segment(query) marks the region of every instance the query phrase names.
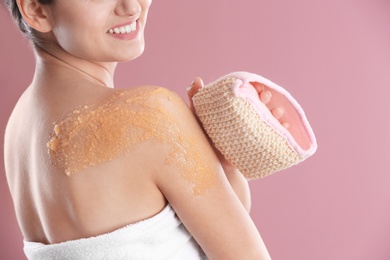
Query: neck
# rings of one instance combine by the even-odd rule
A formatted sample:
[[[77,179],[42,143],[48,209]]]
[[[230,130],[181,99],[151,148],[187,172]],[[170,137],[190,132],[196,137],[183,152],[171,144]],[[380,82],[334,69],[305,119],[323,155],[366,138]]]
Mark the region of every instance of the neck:
[[[37,47],[36,52],[37,70],[43,72],[48,69],[53,70],[57,70],[65,68],[72,71],[75,76],[80,77],[93,83],[97,85],[112,88],[114,87],[113,80],[114,73],[117,63],[118,62],[97,62],[85,60],[71,55],[58,46],[52,46],[49,51]]]

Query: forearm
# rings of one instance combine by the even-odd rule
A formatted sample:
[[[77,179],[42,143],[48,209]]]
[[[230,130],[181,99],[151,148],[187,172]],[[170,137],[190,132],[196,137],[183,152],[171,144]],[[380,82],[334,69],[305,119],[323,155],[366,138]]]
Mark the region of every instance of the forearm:
[[[223,166],[224,171],[231,186],[247,211],[250,212],[251,206],[251,197],[249,185],[247,180],[246,179],[236,167],[232,166]]]

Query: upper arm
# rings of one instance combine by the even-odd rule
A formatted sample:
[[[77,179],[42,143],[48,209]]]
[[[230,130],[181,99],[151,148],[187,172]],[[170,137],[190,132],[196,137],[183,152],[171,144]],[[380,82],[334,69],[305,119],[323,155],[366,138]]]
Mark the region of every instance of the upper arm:
[[[260,236],[252,220],[231,187],[213,150],[191,111],[182,99],[172,92],[164,91],[156,98],[156,103],[161,109],[164,125],[159,125],[159,131],[166,131],[164,146],[163,152],[159,154],[162,164],[154,176],[156,184],[162,192],[186,227],[205,252],[209,259],[268,259],[268,254]]]

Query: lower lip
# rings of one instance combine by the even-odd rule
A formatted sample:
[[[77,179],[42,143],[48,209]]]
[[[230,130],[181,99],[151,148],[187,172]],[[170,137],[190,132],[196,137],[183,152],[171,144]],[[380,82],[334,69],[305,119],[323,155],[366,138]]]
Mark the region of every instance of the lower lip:
[[[137,22],[136,29],[136,30],[129,33],[121,34],[113,34],[107,33],[111,36],[117,39],[124,40],[132,40],[136,38],[137,38],[139,30],[139,25]]]

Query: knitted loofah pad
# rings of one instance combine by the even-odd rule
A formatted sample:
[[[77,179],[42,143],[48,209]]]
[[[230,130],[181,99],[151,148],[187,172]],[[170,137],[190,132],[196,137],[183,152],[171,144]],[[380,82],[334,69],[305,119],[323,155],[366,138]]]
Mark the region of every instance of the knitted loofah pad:
[[[292,166],[302,161],[314,153],[316,149],[316,140],[302,109],[294,99],[282,88],[256,74],[238,72],[229,74],[199,90],[193,97],[193,102],[197,115],[205,130],[217,149],[224,155],[227,160],[237,167],[246,178],[251,179],[262,178],[276,172]],[[240,95],[239,91],[252,86],[248,83],[255,81],[261,83],[282,93],[294,106],[299,113],[311,141],[311,146],[307,151],[299,147],[287,130],[276,121],[265,106],[255,106],[251,99],[256,98],[260,101],[256,92],[255,98],[247,94]]]

